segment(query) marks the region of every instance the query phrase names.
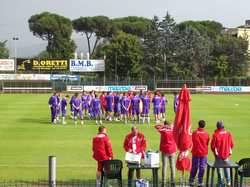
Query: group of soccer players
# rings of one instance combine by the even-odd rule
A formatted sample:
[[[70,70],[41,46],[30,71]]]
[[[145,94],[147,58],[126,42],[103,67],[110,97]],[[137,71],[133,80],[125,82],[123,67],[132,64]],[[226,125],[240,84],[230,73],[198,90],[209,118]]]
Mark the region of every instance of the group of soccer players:
[[[157,91],[153,94],[149,91],[145,92],[142,91],[138,92],[126,92],[122,93],[114,92],[103,92],[99,95],[93,91],[91,92],[76,93],[69,98],[68,94],[63,96],[58,92],[53,93],[49,100],[49,105],[51,112],[51,120],[52,124],[60,123],[60,115],[62,120],[62,124],[66,124],[65,120],[67,113],[67,104],[71,105],[70,106],[71,117],[76,125],[79,118],[82,125],[84,122],[84,117],[88,119],[95,119],[97,124],[102,124],[102,120],[113,121],[111,120],[119,121],[123,121],[126,125],[130,119],[133,124],[138,123],[145,123],[150,124],[150,117],[149,115],[151,102],[153,106],[154,119],[157,124],[162,120],[164,121],[166,117],[166,106],[168,102],[165,96],[161,92]],[[174,102],[174,110],[175,112],[178,104],[178,97],[175,93]]]

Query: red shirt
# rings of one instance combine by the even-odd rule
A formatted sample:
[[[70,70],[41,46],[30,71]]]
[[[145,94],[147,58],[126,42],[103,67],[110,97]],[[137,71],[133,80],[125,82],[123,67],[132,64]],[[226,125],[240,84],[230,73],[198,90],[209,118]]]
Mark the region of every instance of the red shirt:
[[[210,140],[209,135],[203,128],[199,128],[193,132],[192,137],[192,141],[193,145],[192,150],[192,155],[195,156],[199,157],[203,157],[208,155],[208,152],[209,138]]]
[[[109,160],[113,158],[113,155],[111,143],[108,136],[107,135],[103,133],[99,133],[93,138],[92,147],[93,154],[93,158],[98,161]]]
[[[105,108],[106,108],[106,104],[105,95],[103,93],[100,97],[100,102],[102,107]]]
[[[218,129],[214,132],[211,144],[211,148],[215,156],[216,156],[223,159],[224,160],[228,158],[231,154],[232,153],[232,149],[234,146],[233,139],[230,133],[228,132],[224,129]]]
[[[164,153],[169,154],[175,153],[177,148],[176,149],[176,145],[173,135],[173,128],[171,126],[165,125],[156,125],[155,127],[160,134],[161,134],[160,145],[160,151]]]
[[[138,154],[140,153],[144,153],[146,149],[146,141],[143,134],[141,133],[137,133],[137,135],[132,134],[134,133],[130,133],[125,137],[124,144],[124,150],[127,152],[133,152],[133,143],[135,144],[135,148],[134,153]],[[134,141],[136,142],[133,142]],[[142,155],[143,157],[143,154]]]

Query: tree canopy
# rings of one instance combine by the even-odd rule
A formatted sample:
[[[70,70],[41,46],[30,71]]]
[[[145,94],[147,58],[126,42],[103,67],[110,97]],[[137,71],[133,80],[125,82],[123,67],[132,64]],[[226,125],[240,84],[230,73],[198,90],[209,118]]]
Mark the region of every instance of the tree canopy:
[[[7,40],[2,42],[0,40],[0,58],[9,58],[9,51],[6,46],[6,44]]]
[[[27,21],[29,22],[29,27],[32,33],[43,40],[47,40],[48,42],[47,51],[51,59],[52,58],[67,58],[72,57],[73,54],[76,48],[74,41],[71,39],[72,31],[72,24],[70,20],[69,19],[59,15],[47,12],[42,12],[44,13],[34,15],[30,17],[31,18]]]

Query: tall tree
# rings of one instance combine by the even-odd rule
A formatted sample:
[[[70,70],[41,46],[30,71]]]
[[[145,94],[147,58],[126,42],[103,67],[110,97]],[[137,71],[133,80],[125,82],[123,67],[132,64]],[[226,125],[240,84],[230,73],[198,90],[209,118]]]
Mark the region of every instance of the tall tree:
[[[47,51],[51,59],[52,58],[68,58],[72,57],[74,52],[76,48],[74,41],[71,39],[72,31],[72,25],[71,21],[67,18],[63,17],[59,15],[47,12],[42,12],[44,13],[34,15],[30,17],[31,18],[27,21],[29,22],[29,27],[33,34],[43,40],[47,40],[48,42]]]
[[[106,75],[110,76],[108,78],[112,78],[116,77],[113,75],[119,75],[120,79],[124,79],[129,76],[134,77],[138,76],[137,72],[135,72],[135,67],[142,63],[143,54],[142,47],[140,40],[139,41],[138,37],[119,31],[117,34],[109,43],[104,45],[101,50],[99,56],[106,56]]]
[[[127,16],[129,17],[117,18],[116,18],[112,20],[114,25],[116,29],[124,32],[130,34],[135,35],[143,39],[144,35],[150,26],[151,22],[149,19],[143,17],[131,16]]]
[[[9,58],[9,51],[6,46],[7,39],[6,41],[0,42],[0,58]]]
[[[108,38],[111,37],[114,31],[114,28],[112,22],[108,17],[104,16],[96,16],[92,17],[81,17],[72,21],[74,30],[80,33],[86,37],[88,44],[88,51],[90,55],[93,55],[95,51],[99,41],[104,38]],[[91,46],[91,41],[94,37],[94,44],[92,48]]]

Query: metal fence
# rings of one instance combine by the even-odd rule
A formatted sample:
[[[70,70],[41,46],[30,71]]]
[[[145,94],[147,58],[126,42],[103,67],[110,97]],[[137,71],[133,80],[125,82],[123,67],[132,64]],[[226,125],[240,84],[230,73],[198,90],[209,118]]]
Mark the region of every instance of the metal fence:
[[[123,80],[114,80],[116,79],[111,80],[109,79],[104,81],[102,78],[92,77],[83,77],[78,81],[60,81],[62,80],[54,81],[33,81],[29,80],[17,81],[3,81],[5,80],[0,81],[0,91],[5,92],[50,92],[53,90],[65,91],[68,84],[69,85],[93,85],[97,86],[108,85],[147,85],[149,90],[154,90],[158,88],[181,88],[185,83],[190,88],[195,88],[205,86],[250,86],[250,78],[238,78],[224,79],[216,80],[218,79],[210,80],[201,80],[203,79],[197,80],[158,80],[153,77],[150,79],[142,79],[144,78],[139,79],[131,78],[129,77]]]

